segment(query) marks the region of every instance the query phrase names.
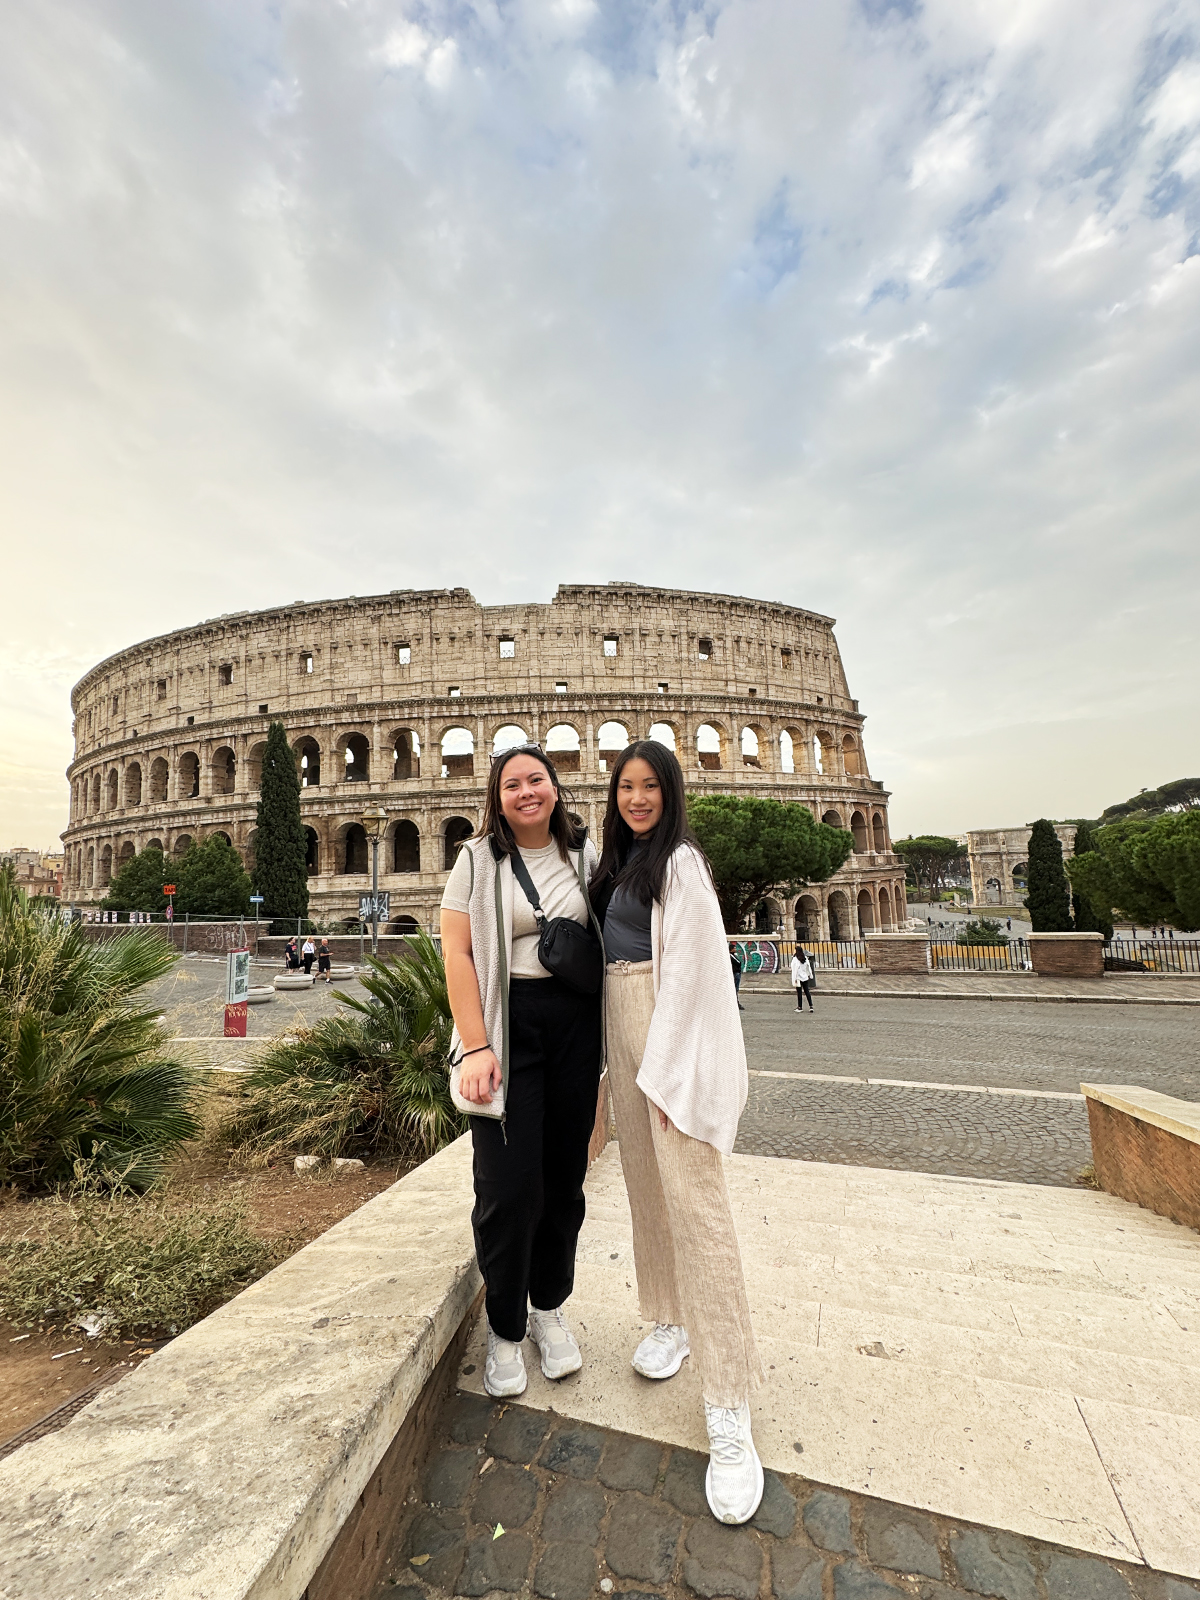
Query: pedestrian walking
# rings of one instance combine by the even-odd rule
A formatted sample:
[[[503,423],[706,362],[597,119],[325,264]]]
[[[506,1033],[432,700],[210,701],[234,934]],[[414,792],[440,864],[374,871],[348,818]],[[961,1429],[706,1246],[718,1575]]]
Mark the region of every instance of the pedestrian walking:
[[[322,937],[317,954],[318,975],[324,975],[324,979],[327,983],[331,982],[331,953],[327,938]]]
[[[721,1523],[746,1523],[763,1497],[763,1469],[752,1439],[749,1396],[764,1377],[750,1318],[739,1248],[721,1157],[731,1152],[747,1090],[746,1056],[720,909],[706,858],[688,828],[683,776],[675,754],[659,743],[639,740],[618,756],[610,780],[601,860],[593,885],[597,910],[603,912],[606,959],[605,1016],[609,1079],[633,1226],[634,1257],[641,1316],[655,1326],[631,1356],[635,1372],[654,1381],[671,1378],[695,1349],[710,1449],[705,1485],[708,1505]]]
[[[299,970],[300,962],[296,938],[291,938],[285,947],[284,958],[287,969],[293,971]]]
[[[743,970],[743,965],[735,945],[729,945],[729,951],[730,961],[734,984],[735,996],[739,1010],[745,1011],[745,1007],[740,1001],[740,983]]]
[[[301,951],[305,976],[311,976],[313,964],[316,958],[316,947],[311,937],[306,935]]]
[[[486,1287],[487,1349],[483,1385],[494,1398],[515,1398],[527,1387],[522,1342],[528,1336],[538,1345],[543,1375],[554,1381],[582,1367],[582,1353],[561,1308],[572,1292],[578,1235],[585,1216],[583,1184],[596,1112],[601,1065],[602,947],[586,889],[598,853],[569,811],[552,761],[536,744],[506,749],[492,764],[480,830],[461,848],[442,895],[441,931],[449,998],[453,1017],[451,1094],[470,1119],[475,1199],[472,1220],[477,1260]],[[574,969],[563,963],[562,950],[574,953]]]
[[[814,977],[811,959],[802,945],[798,944],[791,960],[791,981],[796,990],[797,1006],[798,1012],[803,1010],[803,1001],[807,997],[810,1014],[813,1010],[812,993]]]

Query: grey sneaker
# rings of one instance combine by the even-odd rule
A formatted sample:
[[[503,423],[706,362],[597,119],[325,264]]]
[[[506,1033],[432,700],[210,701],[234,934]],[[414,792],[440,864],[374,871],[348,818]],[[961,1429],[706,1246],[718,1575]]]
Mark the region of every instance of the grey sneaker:
[[[683,1326],[657,1323],[652,1332],[638,1346],[631,1363],[635,1371],[649,1379],[668,1379],[680,1370],[683,1360],[690,1355],[690,1347],[686,1330]]]
[[[752,1440],[749,1407],[746,1401],[737,1409],[714,1406],[705,1401],[705,1416],[710,1445],[710,1460],[706,1475],[706,1496],[713,1515],[724,1524],[743,1524],[753,1516],[761,1501],[764,1487],[764,1471]]]
[[[536,1342],[539,1348],[543,1375],[552,1382],[582,1369],[582,1356],[573,1334],[560,1308],[552,1310],[540,1310],[530,1307],[527,1335]]]
[[[508,1341],[499,1337],[488,1324],[488,1343],[484,1377],[484,1385],[488,1394],[496,1398],[513,1398],[523,1393],[528,1383],[521,1344]]]

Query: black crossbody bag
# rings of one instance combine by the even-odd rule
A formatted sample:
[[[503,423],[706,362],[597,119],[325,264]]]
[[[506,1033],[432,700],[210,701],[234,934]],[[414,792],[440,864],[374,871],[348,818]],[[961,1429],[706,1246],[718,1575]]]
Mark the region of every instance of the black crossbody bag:
[[[539,929],[538,958],[547,971],[577,992],[589,995],[599,993],[603,980],[603,957],[600,945],[590,924],[582,925],[569,918],[546,919],[535,885],[518,850],[510,858],[514,875],[530,903]]]

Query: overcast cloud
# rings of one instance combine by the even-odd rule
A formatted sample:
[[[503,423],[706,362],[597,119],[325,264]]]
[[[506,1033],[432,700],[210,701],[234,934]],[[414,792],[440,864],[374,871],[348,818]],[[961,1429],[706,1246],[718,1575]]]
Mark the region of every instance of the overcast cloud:
[[[1196,647],[1200,373],[1200,1],[742,0],[704,4],[587,0],[406,4],[393,1],[8,0],[0,30],[0,471],[7,583],[0,718],[0,841],[48,845],[65,824],[71,683],[95,660],[135,640],[224,611],[355,592],[465,584],[483,601],[548,599],[559,582],[625,579],[781,599],[834,615],[852,692],[862,701],[871,770],[892,788],[894,830],[949,830],[1095,812],[1136,789],[1200,770]]]

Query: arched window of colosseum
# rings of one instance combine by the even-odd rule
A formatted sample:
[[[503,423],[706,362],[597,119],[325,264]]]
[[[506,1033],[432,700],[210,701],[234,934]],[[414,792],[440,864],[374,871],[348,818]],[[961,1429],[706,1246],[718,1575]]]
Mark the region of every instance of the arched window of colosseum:
[[[397,823],[394,834],[393,857],[393,871],[397,873],[416,873],[420,871],[420,837],[418,828],[413,821],[406,819]]]
[[[365,736],[359,733],[352,733],[345,736],[343,744],[345,782],[369,781],[369,768],[370,764],[369,745]]]
[[[780,734],[780,765],[782,773],[795,773],[794,742],[791,734],[785,729]]]
[[[602,724],[598,731],[598,763],[600,772],[608,772],[610,763],[631,743],[628,729],[622,722],[609,721]]]
[[[461,817],[450,817],[443,826],[444,848],[444,870],[448,871],[453,867],[460,845],[475,832],[475,826],[468,819]]]
[[[870,847],[866,819],[861,811],[856,810],[852,813],[850,825],[853,834],[855,851],[861,853],[868,851]]]
[[[191,836],[185,833],[178,836],[174,842],[173,849],[173,854],[175,858],[182,858],[191,846],[193,841]]]
[[[723,765],[722,733],[714,726],[706,723],[697,728],[696,743],[698,765],[705,770],[721,770]]]
[[[226,832],[219,830],[209,836],[210,839],[216,839],[221,841],[226,845],[232,847],[232,841],[230,835]]]
[[[101,775],[99,771],[95,771],[92,775],[91,782],[91,797],[90,808],[93,813],[99,813],[101,805]]]
[[[815,769],[818,774],[825,775],[833,775],[835,771],[834,748],[831,736],[827,732],[821,731],[814,735],[813,742],[813,756]]]
[[[262,741],[252,746],[246,756],[246,780],[248,789],[252,792],[256,792],[261,789],[262,765],[266,750],[266,742]]]
[[[167,800],[168,790],[169,769],[166,759],[160,756],[154,759],[150,768],[149,791],[149,798],[151,803],[160,802]]]
[[[796,902],[794,910],[797,941],[805,942],[817,941],[820,937],[820,910],[817,900],[812,895],[802,895]]]
[[[673,752],[677,750],[675,730],[670,724],[659,722],[651,725],[648,736],[651,741],[658,742]]]
[[[105,887],[111,883],[113,854],[111,845],[105,845],[101,851],[100,864],[99,886]]]
[[[873,847],[875,851],[882,852],[886,850],[886,832],[883,818],[881,812],[875,811],[872,817],[872,829]]]
[[[506,724],[497,729],[493,739],[492,750],[493,758],[506,750],[529,743],[529,737],[525,729],[516,724]]]
[[[857,909],[860,933],[874,931],[875,923],[874,909],[871,895],[867,890],[861,890],[857,899]]]
[[[417,933],[419,929],[419,921],[411,915],[402,915],[395,918],[389,923],[387,931],[390,933],[403,936]]]
[[[96,862],[96,856],[94,847],[89,847],[87,851],[85,874],[85,886],[90,887],[95,886]]]
[[[416,730],[402,729],[395,734],[392,747],[393,755],[392,774],[393,780],[406,780],[420,777],[420,739]]]
[[[775,899],[766,899],[758,903],[754,915],[754,932],[760,934],[771,934],[780,930],[782,923],[782,908]]]
[[[879,920],[881,929],[890,929],[892,925],[891,900],[886,886],[881,886],[879,892]]]
[[[143,848],[147,850],[156,850],[161,853],[165,852],[163,842],[160,838],[151,838]]]
[[[474,738],[470,731],[461,727],[452,727],[444,733],[441,740],[441,777],[446,778],[472,777],[474,773]]]
[[[856,741],[852,735],[846,734],[842,742],[844,769],[846,774],[850,776],[858,776],[863,775],[860,753]]]
[[[140,764],[136,762],[128,763],[125,772],[125,807],[132,807],[140,805],[142,797],[142,772]]]
[[[320,849],[318,835],[312,827],[305,827],[306,852],[305,861],[307,873],[312,876],[319,873],[320,867],[319,863]]]
[[[111,769],[108,775],[107,784],[107,806],[110,810],[117,807],[119,792],[119,777],[116,769]]]
[[[301,788],[319,787],[321,775],[320,766],[320,749],[315,739],[308,737],[298,740],[292,749],[297,761]]]
[[[835,890],[830,893],[828,901],[828,912],[830,936],[833,940],[844,940],[853,937],[850,921],[848,898],[842,890]]]
[[[578,773],[581,767],[581,742],[579,732],[570,724],[556,724],[550,728],[547,734],[544,747],[560,773]]]
[[[833,827],[840,828],[844,828],[844,823],[840,813],[835,810],[831,809],[823,813],[820,821],[824,824]]]
[[[179,799],[198,798],[200,773],[198,756],[193,752],[188,752],[180,757],[178,772]]]
[[[228,747],[219,747],[212,757],[212,786],[214,794],[231,794],[235,793],[236,775],[236,758],[233,750]]]
[[[128,840],[121,845],[118,857],[118,873],[122,870],[133,860],[136,853],[135,845],[132,841]]]
[[[363,875],[367,873],[369,856],[368,843],[365,831],[361,824],[352,823],[345,826],[341,841],[342,845],[340,867],[340,873],[347,875]]]
[[[762,769],[762,762],[760,748],[760,731],[752,726],[747,726],[742,729],[740,740],[743,766]]]

